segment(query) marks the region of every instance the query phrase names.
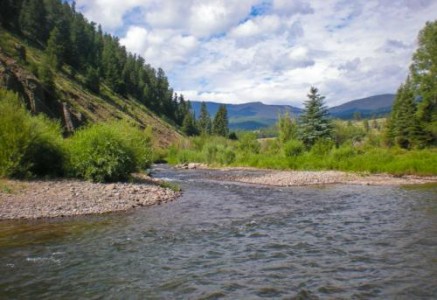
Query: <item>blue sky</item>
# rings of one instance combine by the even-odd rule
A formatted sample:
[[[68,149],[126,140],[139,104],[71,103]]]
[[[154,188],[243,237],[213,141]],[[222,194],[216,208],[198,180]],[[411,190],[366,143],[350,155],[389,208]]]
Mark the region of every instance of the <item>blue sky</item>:
[[[117,35],[129,51],[142,55],[151,66],[164,68],[173,88],[192,100],[238,103],[257,101],[272,104],[287,104],[301,106],[311,85],[316,86],[326,98],[327,105],[332,106],[351,100],[383,93],[394,93],[407,74],[411,56],[416,47],[417,34],[427,21],[434,21],[437,17],[437,0],[315,0],[311,1],[293,0],[76,0],[77,8],[90,20],[102,25],[105,31]]]

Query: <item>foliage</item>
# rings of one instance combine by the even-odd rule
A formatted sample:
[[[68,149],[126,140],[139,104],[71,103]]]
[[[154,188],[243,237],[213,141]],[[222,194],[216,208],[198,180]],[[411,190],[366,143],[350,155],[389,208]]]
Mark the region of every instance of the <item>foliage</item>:
[[[427,136],[427,145],[437,145],[437,64],[437,21],[432,22],[427,22],[424,28],[419,32],[418,41],[418,47],[412,58],[412,63],[410,69],[410,73],[413,89],[414,98],[419,100],[417,111],[417,116],[419,121],[423,127]]]
[[[65,50],[62,41],[61,33],[57,27],[53,27],[55,28],[50,32],[49,38],[47,42],[46,54],[48,58],[47,60],[48,62],[54,69],[59,70],[61,67],[63,63],[64,52]]]
[[[182,126],[182,131],[188,136],[192,136],[197,135],[198,131],[195,123],[195,119],[192,113],[190,111],[185,115]]]
[[[279,116],[277,125],[279,133],[279,139],[281,143],[285,143],[288,141],[297,137],[297,128],[296,124],[287,111],[285,114]]]
[[[87,88],[91,91],[97,94],[100,93],[100,79],[98,70],[97,70],[94,68],[89,66],[86,71],[84,83]]]
[[[332,134],[332,128],[330,120],[328,115],[328,111],[324,104],[324,97],[319,94],[317,88],[311,87],[308,97],[309,98],[304,104],[305,107],[303,112],[299,119],[298,128],[299,137],[308,149],[318,140],[323,139],[330,139]]]
[[[165,73],[161,68],[154,69],[150,64],[146,64],[145,59],[135,54],[128,53],[117,37],[103,33],[102,29],[93,22],[89,22],[82,14],[76,11],[75,1],[49,0],[1,0],[0,5],[0,22],[3,27],[23,36],[29,44],[44,50],[45,58],[40,62],[40,66],[33,69],[39,69],[38,76],[50,94],[54,89],[53,73],[52,69],[58,71],[69,70],[70,74],[81,74],[84,78],[85,86],[93,92],[99,94],[101,82],[105,84],[114,92],[122,96],[134,99],[156,113],[181,127],[185,113],[181,119],[179,111],[185,111],[185,101],[174,101],[173,93]],[[62,69],[62,65],[67,67]]]
[[[148,127],[144,129],[142,129],[138,126],[123,120],[121,121],[107,123],[104,125],[111,128],[117,134],[119,138],[123,143],[134,155],[134,162],[137,171],[142,171],[150,167],[152,163],[153,154],[152,147],[152,127]]]
[[[285,157],[295,157],[300,155],[303,153],[305,149],[304,145],[301,141],[293,139],[294,140],[290,140],[284,144],[283,149]]]
[[[151,158],[149,133],[141,131],[140,129],[125,123],[109,123],[105,124],[95,124],[78,131],[68,140],[69,158],[69,170],[72,176],[78,177],[97,182],[104,182],[124,180],[128,178],[130,173],[149,166],[151,162]]]
[[[37,175],[42,176],[50,175],[54,176],[62,174],[64,156],[62,148],[62,138],[59,124],[53,122],[42,116],[32,117],[21,104],[17,96],[9,92],[0,89],[0,176],[9,177],[29,177]]]
[[[239,139],[238,147],[241,152],[250,153],[255,153],[255,154],[259,153],[261,147],[260,144],[257,139],[257,135],[255,133],[247,132],[245,133],[241,133]]]
[[[216,135],[220,136],[227,137],[229,132],[228,123],[228,117],[227,112],[226,105],[222,104],[223,105],[220,105],[218,110],[214,118],[212,132]]]
[[[212,133],[212,122],[210,116],[208,112],[207,107],[205,102],[202,102],[201,105],[200,109],[200,113],[198,121],[198,127],[200,134],[204,135],[208,135]]]
[[[414,95],[410,79],[408,78],[405,84],[401,85],[397,92],[386,134],[388,143],[391,145],[396,145],[402,148],[408,149],[414,147],[421,147],[426,143],[422,127],[416,115],[416,105],[414,99]]]

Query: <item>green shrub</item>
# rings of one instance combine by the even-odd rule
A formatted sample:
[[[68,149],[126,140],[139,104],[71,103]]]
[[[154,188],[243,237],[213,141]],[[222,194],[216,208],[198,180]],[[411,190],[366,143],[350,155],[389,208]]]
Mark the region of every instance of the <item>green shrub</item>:
[[[294,157],[298,156],[302,154],[305,148],[303,143],[301,141],[297,140],[291,140],[287,142],[286,142],[283,147],[285,157]]]
[[[328,139],[320,139],[315,142],[311,149],[311,154],[315,155],[324,156],[330,153],[334,146],[334,142],[332,140]]]
[[[29,161],[31,165],[29,170],[32,175],[56,177],[64,175],[65,153],[63,146],[62,130],[59,123],[50,120],[43,115],[39,115],[39,116],[32,118],[32,127],[36,134],[24,157],[25,161]]]
[[[235,161],[236,155],[229,147],[226,147],[222,145],[218,145],[217,148],[217,162],[222,165],[227,165],[231,164]]]
[[[20,178],[38,176],[54,176],[61,175],[63,170],[64,154],[62,148],[62,140],[60,125],[42,116],[32,117],[28,111],[22,106],[17,96],[13,93],[2,90],[0,92],[0,176],[5,177],[16,177]]]
[[[241,133],[239,140],[238,146],[239,150],[248,153],[254,153],[256,154],[260,152],[260,148],[261,148],[260,144],[257,139],[257,135],[251,132]]]
[[[135,153],[120,136],[114,129],[115,126],[111,126],[108,124],[95,124],[76,132],[68,141],[69,157],[69,173],[73,176],[96,182],[106,182],[124,180],[128,178],[131,173],[137,170]]]
[[[126,121],[118,121],[116,122],[112,122],[107,125],[113,129],[113,130],[123,142],[124,145],[133,152],[134,156],[134,162],[136,169],[140,171],[148,168],[151,166],[153,157],[152,152],[152,128],[148,127],[144,130],[137,126]]]
[[[204,146],[203,151],[205,157],[205,161],[209,164],[215,163],[218,150],[216,145],[211,143],[208,143]]]

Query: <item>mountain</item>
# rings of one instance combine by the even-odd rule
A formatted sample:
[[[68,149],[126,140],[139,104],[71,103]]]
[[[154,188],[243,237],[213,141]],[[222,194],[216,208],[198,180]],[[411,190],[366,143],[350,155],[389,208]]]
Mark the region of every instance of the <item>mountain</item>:
[[[329,111],[332,116],[336,118],[349,119],[353,118],[355,113],[359,113],[361,117],[366,118],[374,116],[381,116],[389,114],[391,111],[395,96],[394,94],[383,94],[381,95],[377,95],[361,99],[350,101],[335,107],[330,108]]]
[[[225,104],[228,112],[229,126],[231,130],[254,130],[271,126],[277,123],[278,115],[288,112],[293,116],[299,115],[301,113],[301,109],[292,106],[284,105],[269,105],[258,102],[249,102],[251,103],[237,104]],[[208,113],[213,117],[221,104],[213,102],[206,102]],[[201,102],[197,101],[192,101],[191,104],[196,116],[199,116],[200,110]]]
[[[293,116],[301,115],[302,109],[287,105],[269,105],[258,102],[250,102],[242,104],[226,104],[229,120],[229,126],[231,130],[254,130],[268,127],[274,125],[278,119],[278,115],[288,111]],[[347,119],[352,119],[355,113],[359,113],[364,118],[375,116],[383,116],[389,114],[391,111],[395,96],[394,94],[383,94],[350,101],[335,107],[329,108],[329,112],[334,118]],[[221,104],[214,102],[206,102],[208,113],[213,117]],[[192,101],[191,104],[196,116],[199,116],[201,103],[200,101]]]

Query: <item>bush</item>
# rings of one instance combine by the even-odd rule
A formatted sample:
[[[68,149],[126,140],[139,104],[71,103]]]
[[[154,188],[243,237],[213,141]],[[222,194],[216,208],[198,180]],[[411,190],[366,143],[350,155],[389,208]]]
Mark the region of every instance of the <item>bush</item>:
[[[131,173],[137,170],[136,162],[139,160],[135,156],[135,152],[115,130],[116,126],[112,126],[109,124],[96,124],[78,131],[68,140],[69,158],[69,169],[70,175],[92,181],[97,182],[108,182],[128,179]]]
[[[64,155],[62,148],[62,140],[60,125],[42,116],[32,117],[28,111],[22,106],[17,96],[13,93],[2,90],[0,91],[0,176],[7,177],[16,177],[21,178],[37,176],[54,176],[61,175],[63,171]]]
[[[334,142],[332,140],[328,139],[320,139],[315,142],[311,149],[311,154],[320,156],[324,156],[330,153],[334,146]]]
[[[287,157],[294,157],[298,156],[303,153],[304,149],[305,149],[304,145],[301,141],[295,140],[290,140],[284,144],[284,149],[283,147],[284,153],[284,155]]]
[[[241,134],[239,140],[238,148],[242,151],[247,153],[251,153],[258,154],[260,150],[261,147],[259,141],[258,143],[257,137],[255,133],[247,132]]]
[[[153,157],[152,148],[152,128],[148,127],[144,130],[137,126],[126,121],[118,121],[109,123],[106,125],[112,128],[114,133],[122,140],[124,145],[128,147],[134,154],[134,163],[138,171],[140,171],[148,168],[151,166]]]
[[[218,145],[217,148],[217,162],[222,165],[228,165],[234,162],[236,157],[235,153],[228,147],[226,147],[222,145]]]
[[[211,164],[216,161],[216,157],[218,150],[216,145],[211,143],[206,143],[203,149],[203,150],[206,162],[209,164]]]

